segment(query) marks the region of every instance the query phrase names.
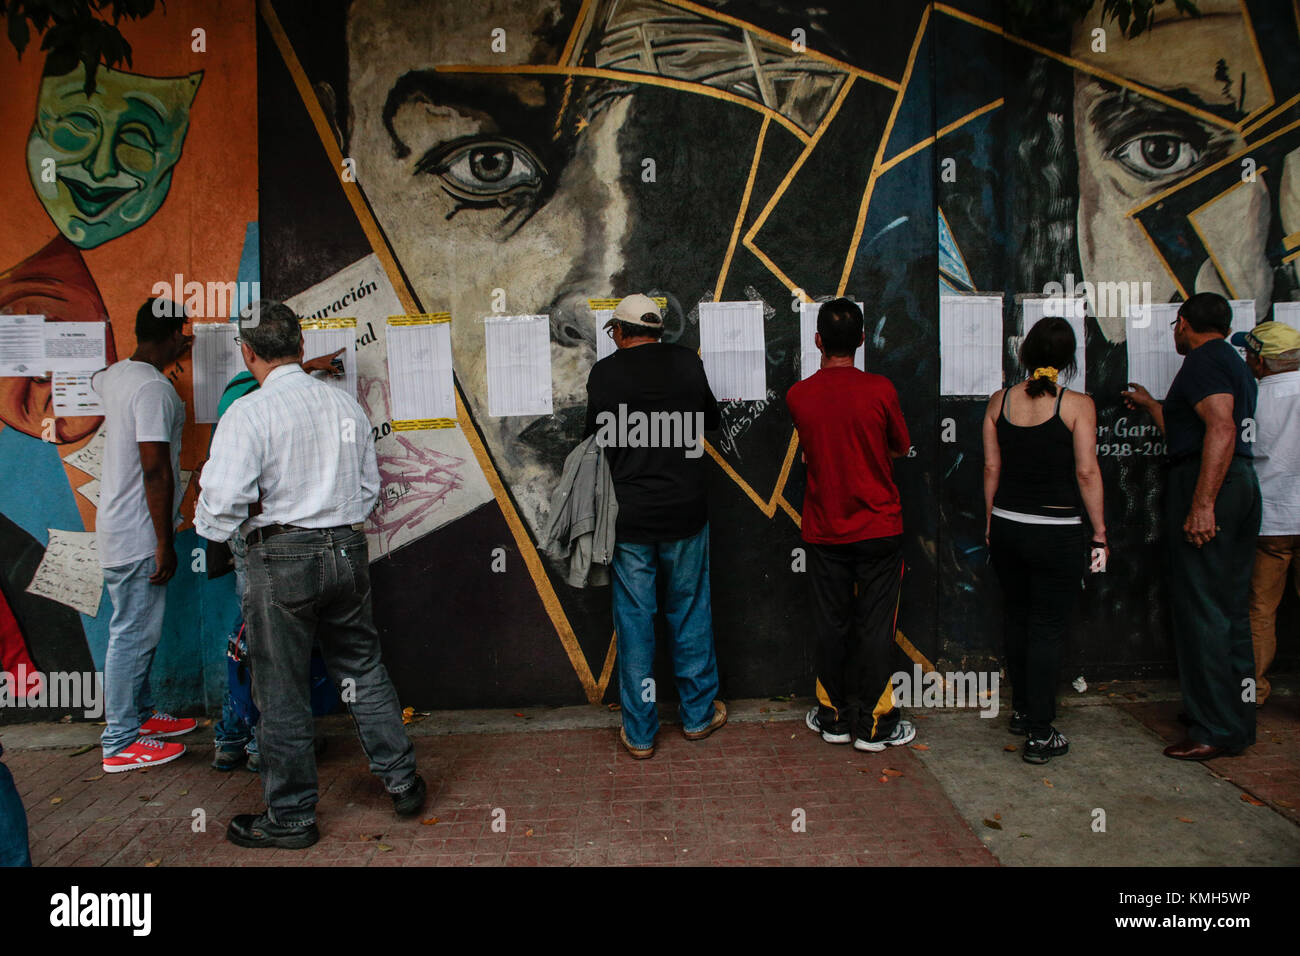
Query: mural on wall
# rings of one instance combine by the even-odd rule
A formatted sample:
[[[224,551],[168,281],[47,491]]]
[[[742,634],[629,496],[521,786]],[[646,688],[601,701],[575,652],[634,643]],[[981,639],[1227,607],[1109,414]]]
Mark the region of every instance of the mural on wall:
[[[49,322],[105,321],[106,357],[111,364],[134,349],[134,313],[159,281],[231,279],[239,271],[248,224],[256,220],[255,145],[245,135],[240,150],[230,149],[254,118],[241,119],[232,104],[251,98],[256,79],[235,68],[252,50],[252,11],[231,15],[222,4],[193,3],[122,27],[134,50],[133,65],[119,70],[100,65],[92,93],[86,95],[83,65],[66,70],[30,51],[20,61],[9,46],[0,47],[0,128],[7,130],[0,165],[6,185],[0,237],[0,313],[44,315]],[[0,378],[0,625],[0,667],[7,671],[92,671],[102,665],[110,608],[95,599],[83,607],[27,592],[53,530],[92,532],[97,501],[101,417],[54,415],[50,378]],[[184,634],[185,646],[164,640],[158,672],[163,691],[176,679],[184,697],[202,698],[202,612],[196,577],[181,575],[169,585],[168,632]],[[205,456],[209,428],[188,422],[182,450],[182,470],[193,469]],[[189,360],[184,359],[167,372],[185,401],[191,402]],[[176,541],[184,567],[194,542],[192,531]]]
[[[1159,11],[1151,30],[1136,39],[1123,39],[1113,23],[1103,29],[1097,11],[1066,35],[1028,38],[1004,36],[996,22],[941,4],[945,46],[973,53],[939,77],[940,90],[980,84],[1007,95],[1005,126],[995,143],[971,143],[955,155],[962,166],[995,166],[1007,171],[940,186],[940,198],[962,250],[980,259],[987,244],[1000,251],[1005,262],[990,261],[973,270],[972,286],[1007,295],[1007,373],[1022,374],[1013,357],[1022,330],[1011,298],[1018,293],[1042,293],[1049,283],[1091,283],[1097,291],[1087,319],[1087,388],[1098,404],[1099,444],[1114,557],[1111,573],[1091,585],[1074,657],[1140,668],[1169,660],[1159,530],[1162,442],[1151,420],[1126,410],[1118,396],[1130,379],[1126,349],[1126,298],[1106,289],[1137,290],[1146,302],[1174,302],[1201,290],[1254,301],[1257,321],[1270,319],[1272,304],[1292,299],[1297,289],[1300,213],[1295,178],[1300,158],[1300,39],[1293,5],[1207,0],[1194,20]],[[995,647],[977,627],[960,623],[987,605],[979,467],[978,404],[947,401],[945,407],[976,439],[960,443],[946,461],[944,590],[957,605],[948,639],[959,648]]]
[[[1018,294],[1040,293],[1049,282],[1136,283],[1158,303],[1207,289],[1254,300],[1259,319],[1295,288],[1295,193],[1284,172],[1296,143],[1295,14],[1276,5],[1207,0],[1197,20],[1160,12],[1151,30],[1133,41],[1093,16],[1058,36],[1010,36],[993,3],[819,4],[666,0],[499,0],[469,8],[411,0],[303,5],[281,0],[262,10],[333,165],[354,163],[366,234],[390,260],[395,286],[415,310],[450,310],[464,430],[483,439],[480,458],[523,552],[537,539],[559,465],[578,437],[598,329],[587,300],[642,290],[667,298],[669,339],[696,346],[700,301],[746,299],[764,302],[769,391],[765,401],[726,403],[723,430],[713,438],[716,623],[725,690],[766,694],[808,678],[799,620],[807,600],[787,569],[796,537],[803,476],[782,396],[798,372],[797,301],[847,293],[866,303],[869,367],[897,381],[918,447],[898,468],[907,512],[909,581],[899,642],[916,661],[997,657],[982,536],[978,402],[937,398],[939,292],[1003,292],[1006,304],[1007,376],[1017,376]],[[1090,310],[1086,388],[1097,397],[1118,567],[1095,590],[1085,625],[1115,636],[1075,647],[1078,662],[1145,668],[1167,666],[1156,524],[1160,445],[1117,398],[1128,378],[1123,307],[1103,297]],[[483,318],[495,311],[550,315],[555,412],[545,417],[487,416]],[[570,591],[546,561],[537,561],[531,577],[590,699],[608,689],[608,608],[597,596]],[[1244,183],[1240,160],[1249,152],[1259,175]],[[940,422],[955,421],[956,439],[940,441]]]
[[[709,443],[715,627],[724,696],[808,693],[812,683],[807,584],[795,568],[804,475],[783,395],[800,372],[799,302],[847,294],[865,305],[868,368],[896,382],[916,448],[897,465],[907,525],[898,664],[995,663],[1000,651],[983,539],[979,401],[939,397],[938,295],[964,291],[1005,295],[1005,375],[1014,378],[1021,317],[1014,297],[1057,283],[1136,283],[1160,303],[1208,289],[1255,302],[1257,319],[1296,292],[1300,249],[1300,43],[1293,4],[1201,0],[1199,20],[1159,13],[1151,30],[1132,41],[1096,18],[1044,36],[1007,34],[995,0],[919,3],[648,0],[268,0],[233,6],[182,1],[130,29],[135,65],[101,72],[95,96],[77,99],[78,73],[42,78],[41,63],[0,50],[3,202],[0,311],[110,319],[110,356],[131,352],[131,316],[157,280],[253,278],[307,316],[356,318],[359,397],[371,417],[385,490],[369,526],[376,618],[401,696],[420,707],[611,700],[614,650],[608,592],[575,590],[536,546],[562,460],[578,439],[599,331],[589,301],[642,291],[666,298],[667,339],[697,348],[700,302],[750,300],[764,304],[767,393],[763,401],[729,402]],[[1087,389],[1096,398],[1114,563],[1087,603],[1072,662],[1110,676],[1170,671],[1158,536],[1159,440],[1117,398],[1129,376],[1122,305],[1099,296],[1087,320]],[[0,379],[0,539],[3,593],[27,639],[4,653],[85,666],[102,655],[106,606],[94,617],[25,593],[51,529],[93,529],[87,475],[62,459],[91,445],[99,419],[58,419],[56,442],[40,441],[50,383]],[[404,433],[391,428],[383,335],[389,314],[449,311],[458,390],[457,427]],[[488,415],[484,319],[496,313],[549,315],[554,414],[501,418]],[[220,615],[203,609],[204,589],[190,575],[169,607],[169,628],[200,611],[199,640],[219,648]],[[187,424],[183,468],[201,462],[210,427]],[[207,53],[191,49],[193,27],[208,29]],[[172,376],[189,400],[186,362]]]

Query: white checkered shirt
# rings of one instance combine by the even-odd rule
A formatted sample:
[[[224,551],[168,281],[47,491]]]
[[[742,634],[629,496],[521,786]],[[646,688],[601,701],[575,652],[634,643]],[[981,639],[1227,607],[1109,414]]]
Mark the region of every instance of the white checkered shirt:
[[[320,529],[365,521],[377,502],[380,486],[370,422],[359,404],[342,390],[314,379],[295,363],[273,368],[259,389],[235,401],[222,417],[213,438],[209,460],[203,469],[195,522],[197,533],[210,540],[225,541],[241,528],[244,534],[273,523]],[[249,506],[261,497],[262,513],[249,518]]]

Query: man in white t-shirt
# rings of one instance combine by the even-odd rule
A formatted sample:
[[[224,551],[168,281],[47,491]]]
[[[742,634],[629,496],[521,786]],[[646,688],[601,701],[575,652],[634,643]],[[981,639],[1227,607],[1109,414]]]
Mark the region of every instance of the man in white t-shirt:
[[[185,330],[187,317],[183,309],[164,299],[150,299],[138,310],[135,327],[137,346],[133,355],[96,374],[92,383],[105,405],[105,446],[96,527],[98,554],[113,607],[104,670],[106,728],[101,737],[104,772],[113,773],[166,763],[184,754],[185,746],[160,740],[193,731],[197,721],[154,711],[148,674],[162,630],[167,583],[177,570],[173,531],[183,491],[177,476],[185,407],[164,371],[188,351],[192,340]]]
[[[1262,500],[1262,516],[1250,588],[1249,608],[1255,660],[1256,704],[1262,707],[1272,690],[1266,676],[1276,654],[1276,613],[1287,586],[1288,569],[1296,590],[1300,594],[1300,333],[1280,322],[1270,321],[1231,336],[1231,343],[1246,350],[1247,365],[1259,380],[1254,459]]]

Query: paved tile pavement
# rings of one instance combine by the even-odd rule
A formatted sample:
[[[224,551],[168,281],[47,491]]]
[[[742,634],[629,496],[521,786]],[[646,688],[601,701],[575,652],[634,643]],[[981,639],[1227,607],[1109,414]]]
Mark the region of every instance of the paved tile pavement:
[[[730,724],[705,742],[685,742],[677,727],[664,727],[654,759],[636,762],[623,752],[612,729],[589,729],[415,737],[418,758],[431,798],[420,819],[398,820],[354,737],[332,737],[320,763],[319,844],[305,851],[239,849],[225,842],[224,830],[231,816],[261,809],[260,778],[242,769],[224,774],[210,769],[211,744],[198,739],[181,761],[149,770],[101,776],[98,748],[72,756],[68,750],[11,750],[4,754],[28,810],[34,863],[39,866],[308,865],[424,866],[429,865],[996,865],[996,861],[953,807],[934,776],[908,747],[871,755],[824,743],[798,722],[785,720]]]
[[[1231,782],[1255,799],[1261,801],[1296,824],[1300,824],[1300,697],[1274,696],[1257,713],[1256,744],[1238,756],[1217,758],[1204,764],[1216,775]],[[1156,703],[1121,705],[1133,716],[1171,744],[1185,737],[1184,729],[1176,718],[1182,706],[1176,701]]]

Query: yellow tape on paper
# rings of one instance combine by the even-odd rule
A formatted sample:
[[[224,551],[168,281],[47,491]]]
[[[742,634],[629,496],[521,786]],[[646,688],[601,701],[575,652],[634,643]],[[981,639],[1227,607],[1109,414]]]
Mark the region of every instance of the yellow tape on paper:
[[[616,308],[622,298],[595,298],[587,300],[589,307],[592,311],[612,310]],[[667,301],[666,297],[651,297],[661,309],[667,308]]]
[[[445,428],[453,428],[457,426],[457,421],[449,418],[438,418],[434,419],[412,420],[395,420],[391,422],[392,431],[409,431]]]
[[[351,328],[355,330],[357,323],[356,317],[337,317],[333,318],[312,319],[303,321],[300,327],[304,330],[331,330]]]
[[[388,316],[387,324],[393,326],[407,326],[430,325],[450,322],[451,316],[449,312]]]

